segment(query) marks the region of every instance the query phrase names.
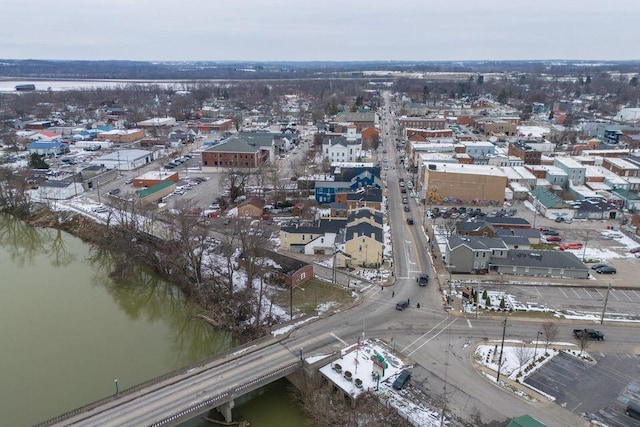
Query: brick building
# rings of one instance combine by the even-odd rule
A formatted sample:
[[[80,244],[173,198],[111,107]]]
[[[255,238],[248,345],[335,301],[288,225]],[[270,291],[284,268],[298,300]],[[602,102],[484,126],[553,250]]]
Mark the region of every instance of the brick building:
[[[541,161],[542,153],[536,150],[528,144],[519,141],[509,144],[508,153],[509,156],[514,156],[518,157],[524,161],[524,164],[531,165],[540,165]]]
[[[209,148],[201,153],[202,159],[202,168],[203,172],[213,172],[228,168],[251,169],[260,167],[271,160],[273,148],[270,146],[263,146],[253,141],[238,137],[233,137],[223,143],[213,147]]]

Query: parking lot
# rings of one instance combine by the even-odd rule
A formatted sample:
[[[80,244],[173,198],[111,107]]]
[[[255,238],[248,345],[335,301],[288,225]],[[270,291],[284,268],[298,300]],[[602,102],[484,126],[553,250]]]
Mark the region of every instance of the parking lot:
[[[556,403],[576,414],[587,414],[588,419],[599,420],[609,426],[624,427],[640,426],[640,422],[625,415],[624,410],[626,402],[631,398],[635,399],[639,398],[640,360],[638,355],[591,353],[597,363],[587,363],[567,354],[560,353],[527,379],[525,383],[556,398]]]

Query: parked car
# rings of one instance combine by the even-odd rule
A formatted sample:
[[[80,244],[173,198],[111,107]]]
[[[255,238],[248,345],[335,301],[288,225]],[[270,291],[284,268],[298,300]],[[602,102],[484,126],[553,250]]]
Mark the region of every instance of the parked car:
[[[131,178],[127,178],[124,183],[128,185],[128,184],[132,184],[134,180],[134,178],[130,177]]]
[[[428,284],[429,278],[428,274],[424,273],[422,273],[417,279],[417,284],[418,282],[419,286],[427,286]]]
[[[559,249],[562,250],[562,251],[570,249],[582,249],[583,245],[580,243],[576,242],[573,242],[569,243],[560,244]]]
[[[401,390],[406,384],[409,380],[411,376],[410,372],[406,370],[403,370],[398,376],[395,380],[392,385],[393,388],[397,390]]]
[[[120,193],[120,189],[116,188],[111,190],[110,190],[108,194],[112,195],[116,195]]]
[[[554,221],[557,223],[561,223],[565,221],[564,217],[560,216],[556,217]]]
[[[596,264],[591,267],[592,270],[598,270],[600,268],[609,266],[606,264],[599,263],[601,264]]]
[[[629,400],[626,406],[625,410],[625,414],[633,418],[640,419],[640,402],[638,401],[633,400]]]
[[[640,253],[640,247],[634,247],[636,248],[632,248],[628,251],[631,253]]]
[[[396,304],[396,310],[398,310],[403,311],[404,309],[409,307],[409,302],[407,301],[401,301]]]
[[[410,208],[408,204],[406,205],[404,205],[404,210],[405,212],[409,212],[410,210]]]
[[[605,266],[597,269],[596,270],[597,273],[600,274],[616,274],[617,272],[617,270],[613,267],[609,266]]]
[[[404,204],[408,204],[408,199],[407,197],[403,197],[402,199],[402,203]]]
[[[550,235],[548,236],[544,236],[545,240],[548,242],[559,242],[562,240],[560,236],[554,235]]]

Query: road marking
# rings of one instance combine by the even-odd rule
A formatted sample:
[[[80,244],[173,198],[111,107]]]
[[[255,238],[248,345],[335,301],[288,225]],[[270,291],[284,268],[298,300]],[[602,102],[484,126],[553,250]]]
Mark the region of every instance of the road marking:
[[[632,291],[630,292],[632,292],[638,297],[640,298],[640,294],[638,294],[638,292],[634,290]]]
[[[626,292],[622,291],[621,292],[629,301],[633,301],[633,299],[628,296]]]
[[[562,288],[558,288],[560,292],[564,295],[565,298],[568,298],[568,295],[564,292]]]
[[[466,319],[466,320],[470,329],[471,328],[473,327],[469,319]]]
[[[575,289],[576,288],[572,288],[572,290],[578,299],[580,299],[579,295]]]
[[[421,348],[432,340],[434,339],[443,332],[450,326],[459,319],[456,317],[444,327],[437,333],[433,336],[427,340],[413,351],[406,356],[410,356],[409,357]]]
[[[601,292],[597,289],[594,289],[599,295],[602,299],[603,297],[603,296]]]
[[[571,412],[573,413],[576,409],[582,405],[582,402],[580,402],[576,407],[575,406]]]
[[[448,318],[444,318],[444,319],[428,331],[424,333],[424,334],[417,338],[402,350],[402,352],[406,351],[408,348],[425,336],[434,330],[440,325],[446,321],[447,319]]]
[[[340,342],[345,346],[348,346],[348,343],[347,343],[343,340],[337,336],[333,333],[330,333],[331,336]]]
[[[583,288],[584,291],[590,299],[593,299],[593,297],[588,291],[586,288]]]
[[[620,299],[616,296],[615,291],[614,289],[610,289],[612,290],[608,293],[612,296],[617,300],[619,301]]]

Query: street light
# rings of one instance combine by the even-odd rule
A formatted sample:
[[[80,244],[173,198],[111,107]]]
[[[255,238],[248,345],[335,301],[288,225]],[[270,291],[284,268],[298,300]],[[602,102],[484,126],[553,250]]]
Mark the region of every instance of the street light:
[[[457,266],[447,263],[446,268],[448,270],[449,274],[449,289],[448,304],[451,304],[452,296],[452,272],[455,267]]]
[[[301,362],[303,359],[303,350],[301,347],[299,350],[299,355]]]
[[[537,350],[539,338],[540,335],[544,333],[539,331],[538,330],[537,334],[535,346],[534,353],[534,361],[537,356]]]
[[[114,379],[114,381],[116,392],[116,396],[119,392],[118,379],[116,379],[118,378]]]

